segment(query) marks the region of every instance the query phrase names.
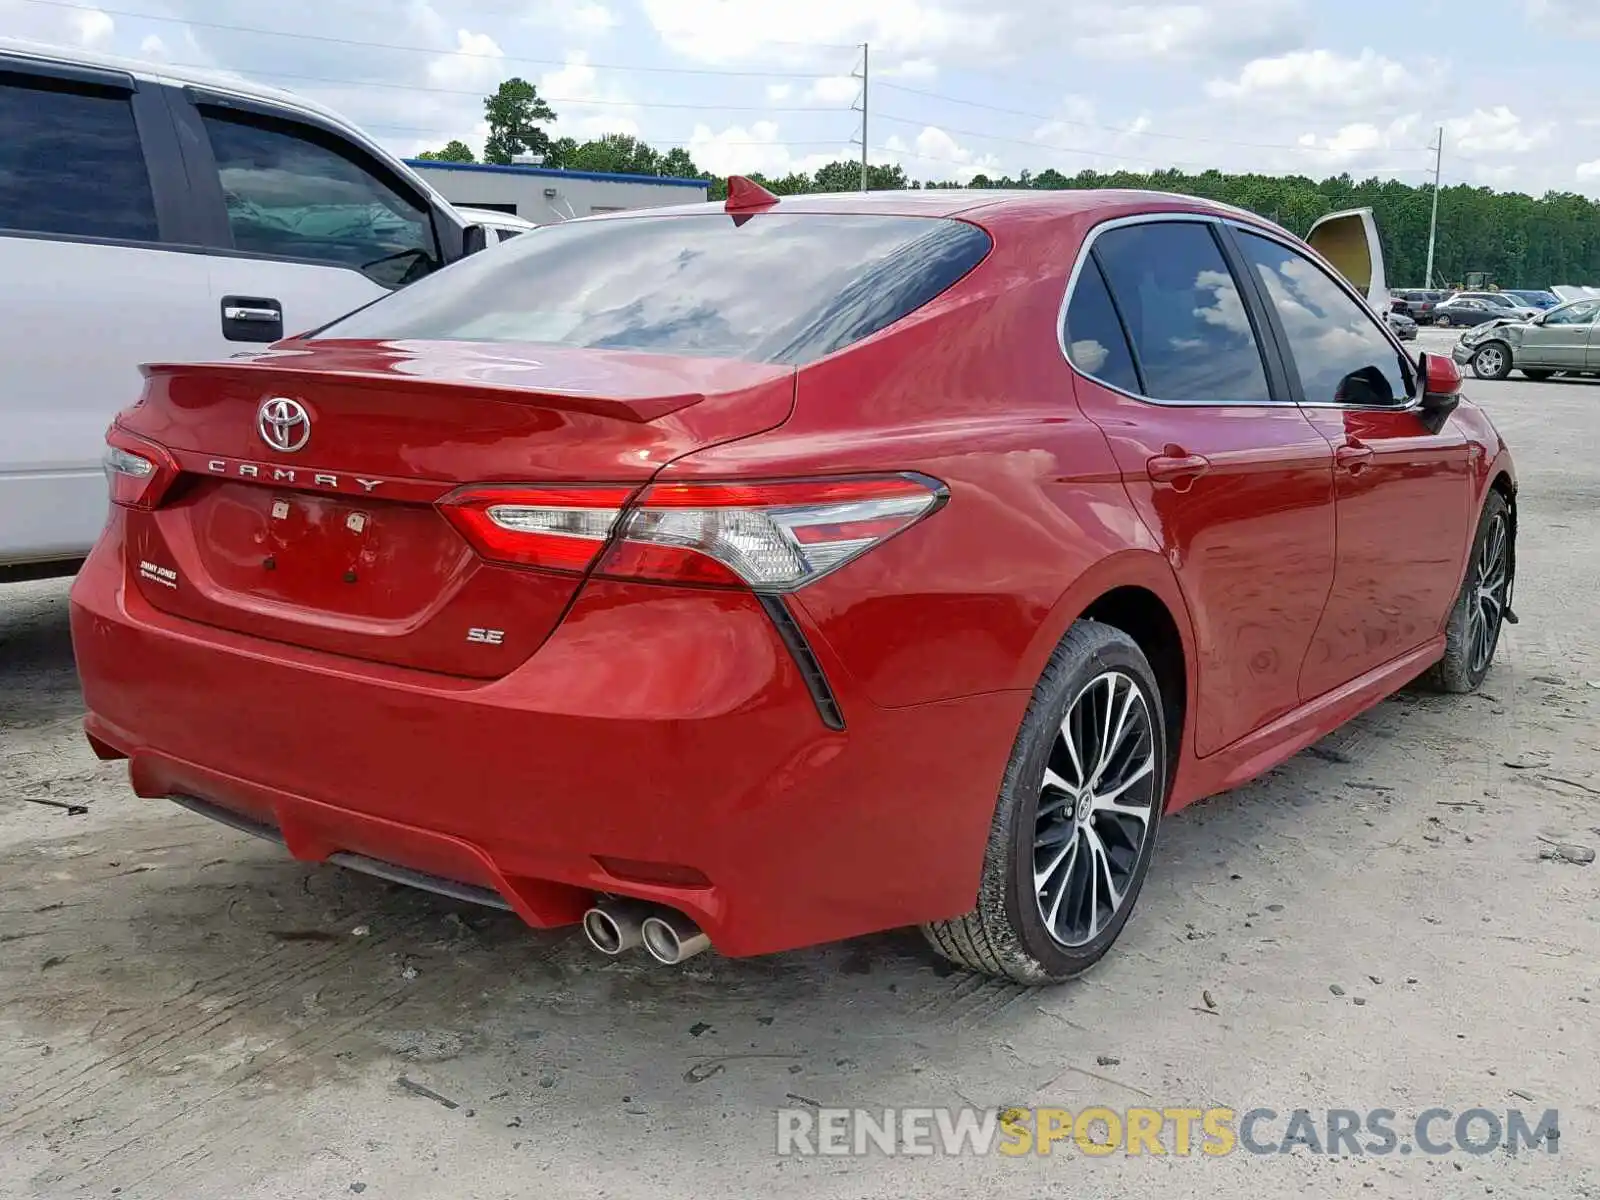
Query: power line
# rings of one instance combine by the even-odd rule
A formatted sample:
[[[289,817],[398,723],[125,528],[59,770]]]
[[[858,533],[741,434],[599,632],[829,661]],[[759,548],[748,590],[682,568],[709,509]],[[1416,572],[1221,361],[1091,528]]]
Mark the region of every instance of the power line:
[[[1144,130],[1133,127],[1121,127],[1057,116],[964,99],[937,92],[880,81],[878,87],[977,109],[1040,120],[1049,123],[1076,126],[1121,135],[1259,149],[1276,149],[1316,153],[1317,147],[1294,143],[1260,143]],[[1396,152],[1421,151],[1429,147],[1391,147]]]
[[[768,70],[738,70],[597,63],[574,64],[569,61],[482,53],[467,50],[397,44],[207,21],[176,16],[112,8],[69,0],[23,0],[24,3],[69,10],[98,12],[106,15],[182,25],[213,30],[373,49],[381,49],[441,56],[481,58],[500,63],[562,67],[582,64],[593,69],[640,73],[755,78],[820,79],[836,77],[837,72],[824,73]]]
[[[1125,159],[1168,166],[1196,168],[1203,171],[1216,169],[1215,164],[1173,159],[1164,160],[1145,155],[1130,155],[1124,152],[1057,145],[1039,140],[1008,137],[987,132],[960,129],[939,125],[934,127],[947,134],[1009,143],[1033,148],[1100,158]],[[930,122],[879,113],[878,120],[911,126],[931,127]],[[1387,167],[1371,166],[1358,169],[1403,173],[1428,170],[1422,167]]]
[[[830,113],[837,110],[825,107],[811,106],[776,107],[768,105],[696,104],[550,96],[540,96],[549,103],[606,107],[611,106],[632,108],[773,113]],[[415,93],[485,97],[483,89],[462,89],[414,85],[408,83],[350,79],[271,70],[251,71],[251,77],[294,80],[299,82],[318,83],[342,87],[391,89]],[[220,70],[208,64],[190,63],[161,63],[166,66],[184,69]]]

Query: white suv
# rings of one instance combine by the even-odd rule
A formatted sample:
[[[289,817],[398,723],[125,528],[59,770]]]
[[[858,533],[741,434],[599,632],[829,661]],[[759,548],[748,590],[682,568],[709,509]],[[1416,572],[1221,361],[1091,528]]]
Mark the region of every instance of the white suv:
[[[480,247],[484,236],[404,164],[336,114],[291,94],[212,75],[0,39],[0,580],[72,572],[105,522],[106,494],[99,463],[108,421],[139,394],[142,362],[221,359],[327,322]]]

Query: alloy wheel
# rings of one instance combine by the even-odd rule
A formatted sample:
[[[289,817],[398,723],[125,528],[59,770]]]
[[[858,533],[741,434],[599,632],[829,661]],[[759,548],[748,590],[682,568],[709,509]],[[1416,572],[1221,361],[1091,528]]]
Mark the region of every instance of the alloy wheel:
[[[1507,519],[1503,513],[1497,513],[1486,528],[1481,546],[1475,560],[1469,582],[1468,639],[1467,647],[1470,654],[1471,674],[1475,677],[1486,669],[1495,649],[1506,609],[1511,576]]]
[[[1034,834],[1033,879],[1038,911],[1047,932],[1059,944],[1073,948],[1093,942],[1111,923],[1128,898],[1152,823],[1152,808],[1159,794],[1154,723],[1144,693],[1130,676],[1118,671],[1106,671],[1091,680],[1072,700],[1053,743],[1040,790]]]
[[[1473,359],[1474,372],[1481,378],[1498,378],[1506,364],[1504,352],[1497,346],[1491,345],[1480,350]]]

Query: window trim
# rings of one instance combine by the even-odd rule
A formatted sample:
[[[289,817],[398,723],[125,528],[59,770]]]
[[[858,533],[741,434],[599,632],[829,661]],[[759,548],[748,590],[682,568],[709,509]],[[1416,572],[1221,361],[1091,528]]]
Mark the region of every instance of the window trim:
[[[1272,327],[1295,403],[1303,408],[1377,412],[1421,412],[1421,378],[1410,355],[1402,346],[1386,320],[1374,315],[1372,323],[1395,352],[1408,391],[1406,403],[1368,405],[1343,403],[1332,401],[1311,401],[1306,398],[1297,363],[1278,315],[1256,273],[1253,269],[1250,273],[1250,286]],[[1227,228],[1229,241],[1234,244],[1242,261],[1249,261],[1233,236],[1235,231],[1260,237],[1302,257],[1343,291],[1364,314],[1372,315],[1372,310],[1365,298],[1342,276],[1323,262],[1309,246],[1299,245],[1291,238],[1275,234],[1251,223],[1225,218],[1221,223]]]
[[[82,96],[108,92],[122,93],[132,117],[136,141],[145,169],[156,227],[156,238],[129,238],[0,227],[0,238],[180,252],[196,250],[189,240],[190,227],[187,179],[178,152],[176,134],[158,87],[139,87],[133,76],[124,73],[23,58],[13,58],[0,53],[0,73],[15,81],[10,84],[23,89],[63,91]]]
[[[1219,227],[1226,220],[1216,214],[1177,211],[1142,213],[1106,220],[1093,227],[1081,242],[1056,318],[1056,344],[1070,370],[1077,376],[1141,403],[1170,408],[1250,408],[1281,409],[1298,403],[1289,388],[1290,381],[1285,371],[1276,335],[1263,333],[1262,322],[1270,316],[1259,311],[1260,297],[1252,281],[1241,286],[1228,240],[1221,235]],[[1144,377],[1137,351],[1122,316],[1121,309],[1097,256],[1093,257],[1095,243],[1106,233],[1143,224],[1193,223],[1206,226],[1218,251],[1238,288],[1258,346],[1269,396],[1267,400],[1173,400],[1132,393],[1085,370],[1072,361],[1066,338],[1066,323],[1069,307],[1086,263],[1091,262],[1100,270],[1141,381]]]
[[[425,214],[431,234],[438,271],[454,261],[447,247],[441,212],[430,196],[339,126],[312,113],[190,86],[181,89],[172,101],[175,121],[198,139],[193,155],[185,156],[191,185],[202,215],[198,218],[206,252],[212,256],[303,265],[352,272],[389,294],[398,290],[371,278],[355,265],[320,258],[238,249],[228,217],[217,160],[206,123],[206,109],[216,110],[218,119],[251,128],[283,133],[272,126],[286,126],[294,131],[285,135],[298,137],[341,158],[409,200]],[[330,147],[327,142],[338,142],[339,148]]]

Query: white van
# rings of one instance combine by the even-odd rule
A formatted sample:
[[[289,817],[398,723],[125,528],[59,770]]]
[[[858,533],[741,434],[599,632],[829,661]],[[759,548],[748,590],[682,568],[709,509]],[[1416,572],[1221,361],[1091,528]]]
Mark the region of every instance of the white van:
[[[318,326],[478,249],[486,238],[409,168],[335,113],[291,94],[211,75],[0,38],[0,581],[72,572],[100,532],[108,502],[99,464],[107,425],[140,392],[139,364],[151,361],[218,359]]]

